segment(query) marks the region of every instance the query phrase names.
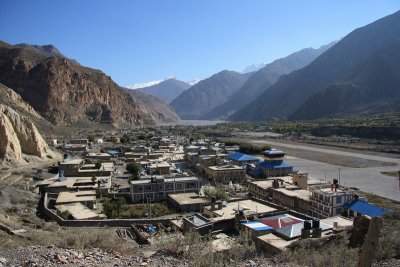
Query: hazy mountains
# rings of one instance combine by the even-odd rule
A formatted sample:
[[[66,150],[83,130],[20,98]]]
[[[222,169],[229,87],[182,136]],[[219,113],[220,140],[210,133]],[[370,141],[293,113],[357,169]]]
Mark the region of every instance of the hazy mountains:
[[[37,46],[21,45],[13,46],[0,41],[0,82],[12,89],[17,93],[39,113],[47,120],[54,124],[67,125],[79,123],[102,123],[100,122],[134,125],[143,124],[153,124],[159,119],[149,112],[152,108],[125,92],[108,76],[101,71],[84,67],[72,60],[65,58],[54,46]]]
[[[139,90],[135,90],[123,88],[126,92],[132,96],[132,98],[137,99],[144,103],[146,107],[150,109],[149,111],[153,118],[155,118],[156,123],[166,123],[175,122],[180,120],[179,116],[177,115],[170,105],[158,98],[152,95],[146,93]]]
[[[144,93],[149,94],[158,98],[166,102],[167,103],[169,103],[187,89],[191,87],[191,85],[182,81],[175,79],[177,78],[171,77],[173,78],[166,79],[158,82],[149,86],[144,86],[143,88],[137,89]],[[136,89],[134,88],[130,87],[130,89]]]
[[[394,103],[398,97],[400,88],[398,77],[400,64],[398,41],[400,37],[400,11],[353,31],[307,66],[282,77],[255,100],[243,108],[234,113],[229,119],[242,121],[253,120],[265,120],[277,118],[288,118],[299,119],[316,118],[337,115],[350,115],[373,112],[390,111],[396,108]]]
[[[309,48],[303,49],[288,56],[274,61],[272,63],[268,64],[250,76],[250,78],[229,98],[223,103],[207,113],[202,115],[201,119],[225,119],[254,100],[279,79],[282,75],[287,74],[295,70],[302,68],[310,63],[321,54],[331,47],[335,43],[331,43],[318,49]]]
[[[200,119],[202,116],[223,103],[233,95],[246,81],[249,75],[226,70],[218,73],[206,79],[202,80],[181,94],[171,102],[171,105],[182,119]]]

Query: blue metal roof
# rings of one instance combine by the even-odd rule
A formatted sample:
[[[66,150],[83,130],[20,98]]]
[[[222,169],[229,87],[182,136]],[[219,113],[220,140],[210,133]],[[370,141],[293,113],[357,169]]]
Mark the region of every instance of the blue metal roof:
[[[276,162],[268,162],[264,161],[257,164],[257,165],[262,167],[265,168],[271,169],[278,168],[291,168],[294,166],[292,165],[282,161]]]
[[[256,231],[262,231],[266,230],[273,229],[273,228],[260,222],[256,221],[252,221],[248,222],[242,223],[242,225],[246,226]]]
[[[259,158],[255,157],[245,154],[238,152],[235,153],[227,155],[229,159],[239,161],[259,161]]]
[[[386,213],[390,211],[391,210],[382,207],[376,206],[362,200],[357,199],[343,206],[345,208],[371,217],[381,217]]]

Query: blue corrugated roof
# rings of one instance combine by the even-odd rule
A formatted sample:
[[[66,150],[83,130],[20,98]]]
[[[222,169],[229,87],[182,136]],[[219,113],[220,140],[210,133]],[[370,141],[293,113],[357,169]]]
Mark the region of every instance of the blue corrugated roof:
[[[387,209],[382,207],[376,206],[362,200],[356,199],[351,202],[346,204],[344,207],[345,208],[371,217],[381,217],[386,213],[391,211]]]
[[[261,166],[261,167],[270,169],[279,168],[290,168],[294,166],[292,165],[282,161],[278,162],[269,162],[264,161],[256,165]]]
[[[259,158],[255,157],[245,154],[238,152],[235,153],[227,155],[229,159],[239,161],[259,161]]]

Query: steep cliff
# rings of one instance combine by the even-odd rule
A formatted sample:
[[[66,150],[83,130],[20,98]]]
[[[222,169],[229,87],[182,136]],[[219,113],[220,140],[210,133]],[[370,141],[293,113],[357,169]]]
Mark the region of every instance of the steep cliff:
[[[145,124],[155,124],[155,119],[152,115],[148,114],[144,104],[123,91],[112,79],[101,71],[84,67],[74,61],[61,56],[57,53],[51,54],[40,53],[35,49],[29,49],[25,46],[13,46],[0,41],[0,82],[14,90],[39,113],[50,122],[57,125],[69,125],[81,122],[93,122],[97,123],[104,122],[128,124],[132,125]]]
[[[48,146],[31,120],[26,117],[21,115],[11,108],[0,103],[0,159],[8,161],[18,160],[22,158],[22,153],[24,154],[31,155],[43,158],[47,155],[48,150]]]

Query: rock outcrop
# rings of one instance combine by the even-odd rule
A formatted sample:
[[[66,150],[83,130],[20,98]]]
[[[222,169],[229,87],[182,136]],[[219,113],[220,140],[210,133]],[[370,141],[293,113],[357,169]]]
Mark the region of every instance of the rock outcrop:
[[[22,159],[22,154],[32,155],[43,158],[47,155],[48,150],[48,146],[31,120],[26,117],[21,115],[11,108],[0,103],[0,159],[11,161]]]
[[[13,46],[0,41],[0,82],[12,89],[17,93],[39,113],[47,120],[56,125],[69,125],[83,123],[108,123],[133,125],[154,124],[156,120],[152,115],[147,113],[144,103],[126,93],[108,76],[101,71],[84,67],[72,60],[52,53],[48,55],[26,47]]]

